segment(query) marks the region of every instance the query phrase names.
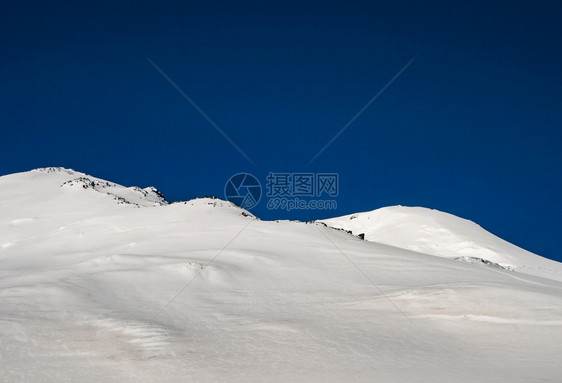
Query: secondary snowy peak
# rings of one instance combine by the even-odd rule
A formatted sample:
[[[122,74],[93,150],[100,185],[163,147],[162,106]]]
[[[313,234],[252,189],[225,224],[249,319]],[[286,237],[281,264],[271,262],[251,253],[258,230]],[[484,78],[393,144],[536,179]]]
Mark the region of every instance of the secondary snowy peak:
[[[427,208],[417,207],[391,206],[379,209],[373,211],[353,214],[321,221],[332,227],[350,231],[355,235],[364,234],[364,240],[376,242],[421,253],[473,263],[479,263],[491,266],[500,266],[506,269],[520,271],[536,275],[555,274],[561,275],[562,269],[561,264],[541,257],[518,247],[492,234],[473,222],[450,214]]]
[[[232,212],[237,215],[241,215],[247,217],[257,218],[253,214],[229,201],[225,201],[220,199],[216,197],[203,197],[201,198],[195,198],[191,200],[187,201],[183,201],[175,202],[171,205],[187,205],[196,208],[203,208],[203,209],[211,207],[214,208],[219,208],[223,210]]]

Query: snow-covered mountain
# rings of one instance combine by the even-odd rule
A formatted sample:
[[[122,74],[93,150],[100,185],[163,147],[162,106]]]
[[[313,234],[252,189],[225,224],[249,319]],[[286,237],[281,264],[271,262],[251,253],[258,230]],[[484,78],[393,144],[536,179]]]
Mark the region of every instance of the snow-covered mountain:
[[[558,358],[562,351],[562,281],[560,265],[511,245],[466,220],[428,209],[394,207],[313,223],[262,221],[228,202],[207,198],[169,204],[155,188],[128,188],[65,168],[48,168],[0,177],[0,382],[151,382],[342,382],[498,382],[559,381],[562,371]]]

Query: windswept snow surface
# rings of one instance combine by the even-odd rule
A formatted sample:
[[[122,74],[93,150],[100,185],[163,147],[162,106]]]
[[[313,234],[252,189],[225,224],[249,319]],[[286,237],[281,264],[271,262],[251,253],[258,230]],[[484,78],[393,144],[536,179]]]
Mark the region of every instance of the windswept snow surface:
[[[320,223],[266,222],[231,204],[217,199],[200,199],[169,205],[155,189],[127,188],[67,169],[51,168],[0,177],[0,381],[5,382],[369,382],[558,382],[562,373],[562,285],[559,265],[506,243],[473,224],[447,214],[443,220],[427,221],[427,216],[441,217],[442,213],[422,209],[419,217],[407,208],[389,208],[372,223],[365,218],[359,228],[368,241]],[[325,221],[358,232],[346,223],[359,221],[342,218]],[[487,259],[491,263],[458,261],[459,257]],[[407,226],[401,234],[400,219]]]

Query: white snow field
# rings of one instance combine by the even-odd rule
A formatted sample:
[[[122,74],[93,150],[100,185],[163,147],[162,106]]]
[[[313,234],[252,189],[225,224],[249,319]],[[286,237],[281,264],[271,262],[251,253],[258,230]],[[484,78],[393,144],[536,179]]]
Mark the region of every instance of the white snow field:
[[[423,208],[394,207],[323,221],[327,224],[365,234],[365,240],[322,223],[266,222],[231,204],[217,199],[199,199],[169,205],[155,188],[127,188],[67,169],[47,168],[0,177],[0,382],[511,382],[560,382],[562,378],[562,265],[527,252],[496,237],[469,221]]]

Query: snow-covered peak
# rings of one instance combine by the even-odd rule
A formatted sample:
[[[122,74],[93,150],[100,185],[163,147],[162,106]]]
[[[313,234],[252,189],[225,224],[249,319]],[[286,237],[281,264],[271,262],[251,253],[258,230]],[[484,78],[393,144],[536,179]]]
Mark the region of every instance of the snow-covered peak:
[[[121,204],[141,207],[167,205],[167,202],[162,193],[153,187],[142,188],[135,186],[127,187],[66,168],[58,167],[46,167],[36,169],[26,172],[0,177],[0,185],[5,196],[17,199],[25,198],[30,199],[38,203],[47,203],[53,199],[66,199],[68,204],[73,200],[81,205],[97,204],[105,202],[110,205]]]
[[[64,173],[72,175],[78,173],[73,170],[62,167],[45,167],[43,168],[37,168],[32,170],[32,172],[45,173],[49,174],[54,173]]]
[[[421,253],[475,263],[482,263],[490,265],[498,265],[507,269],[543,275],[546,270],[558,273],[562,271],[561,264],[541,257],[516,246],[492,234],[473,222],[441,211],[420,207],[391,206],[368,212],[358,213],[320,221],[330,226],[351,231],[355,235],[364,234],[364,240],[376,242]]]

